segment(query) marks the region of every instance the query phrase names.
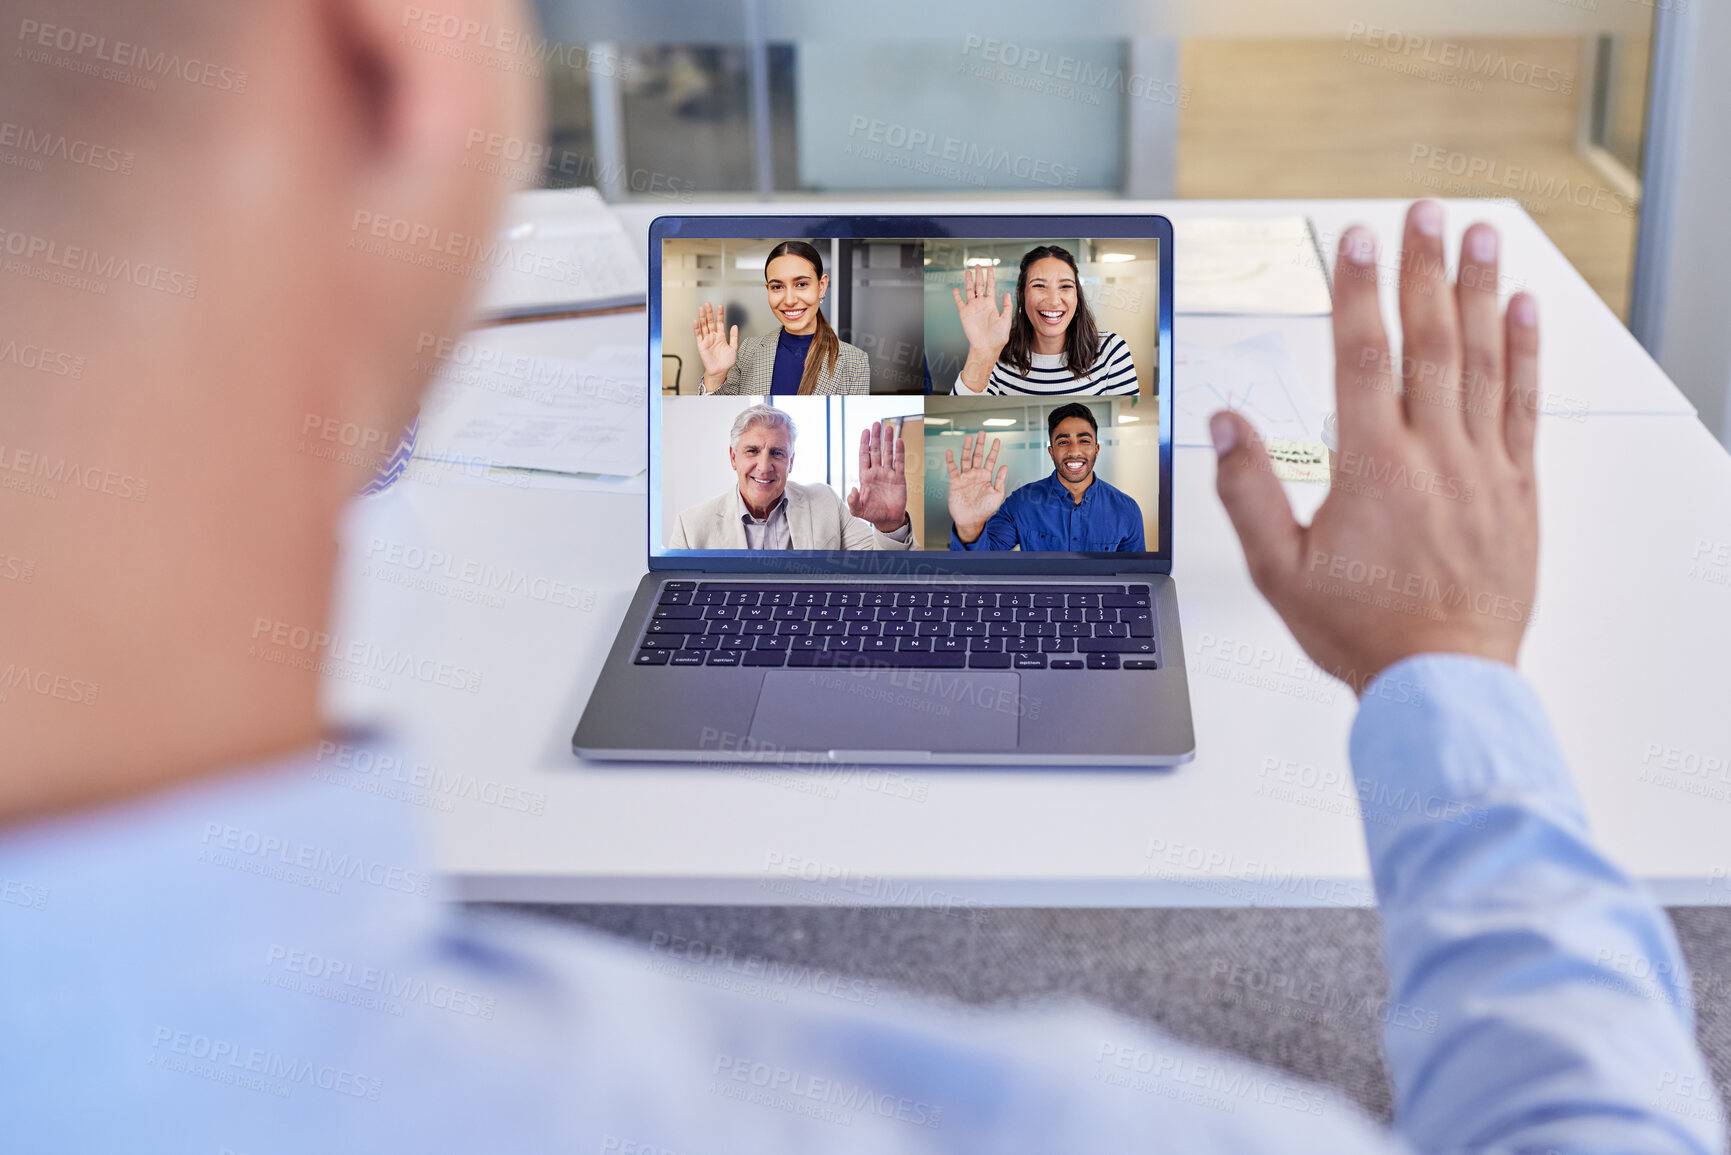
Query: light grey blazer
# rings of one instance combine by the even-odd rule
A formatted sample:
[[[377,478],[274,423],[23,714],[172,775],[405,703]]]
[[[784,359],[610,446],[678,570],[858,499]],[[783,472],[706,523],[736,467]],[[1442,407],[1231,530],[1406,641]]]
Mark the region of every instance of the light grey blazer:
[[[833,550],[906,550],[919,548],[917,541],[899,542],[887,536],[870,523],[853,515],[839,496],[828,485],[803,485],[790,481],[786,484],[787,512],[792,549]],[[736,489],[731,489],[720,496],[683,511],[678,516],[668,543],[670,548],[745,550],[749,547],[740,513],[742,504]]]
[[[725,382],[713,395],[770,395],[773,370],[780,330],[779,326],[769,334],[741,340],[736,361]],[[828,372],[820,371],[814,385],[813,395],[860,395],[869,393],[870,377],[868,356],[862,348],[841,341],[834,370]]]

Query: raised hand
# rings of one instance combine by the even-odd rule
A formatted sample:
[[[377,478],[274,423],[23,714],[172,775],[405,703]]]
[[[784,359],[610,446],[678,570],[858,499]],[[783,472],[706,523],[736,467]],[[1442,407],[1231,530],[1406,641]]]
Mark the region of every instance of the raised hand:
[[[1005,292],[1001,311],[997,306],[995,272],[992,266],[969,266],[964,272],[964,291],[952,288],[952,294],[969,347],[969,353],[961,377],[964,387],[973,392],[981,392],[988,382],[991,370],[1009,339],[1013,317],[1013,294]]]
[[[891,420],[883,420],[862,431],[859,455],[859,484],[848,494],[848,507],[854,515],[870,522],[882,532],[891,533],[901,528],[907,521],[907,489],[904,458],[904,444]]]
[[[944,451],[949,477],[948,509],[958,537],[966,544],[978,539],[986,523],[1002,504],[1006,496],[1008,466],[996,467],[1001,442],[992,437],[989,452],[986,447],[987,435],[981,433],[964,436],[960,468],[952,450]]]
[[[737,360],[738,348],[738,325],[732,326],[730,333],[725,332],[724,316],[705,301],[694,323],[694,334],[704,370],[702,385],[704,392],[714,392],[722,386]]]
[[[1503,316],[1497,296],[1499,235],[1489,225],[1474,225],[1463,237],[1458,285],[1448,284],[1443,246],[1443,209],[1437,202],[1420,202],[1408,215],[1400,277],[1401,357],[1393,360],[1378,303],[1376,241],[1369,230],[1356,226],[1342,237],[1335,281],[1334,330],[1340,445],[1330,494],[1307,526],[1299,526],[1253,430],[1237,413],[1215,413],[1210,424],[1219,454],[1217,489],[1241,539],[1252,578],[1313,660],[1362,694],[1370,678],[1405,657],[1432,652],[1464,653],[1513,664],[1534,604],[1538,531],[1534,451],[1538,389],[1538,320],[1534,298],[1518,293]]]

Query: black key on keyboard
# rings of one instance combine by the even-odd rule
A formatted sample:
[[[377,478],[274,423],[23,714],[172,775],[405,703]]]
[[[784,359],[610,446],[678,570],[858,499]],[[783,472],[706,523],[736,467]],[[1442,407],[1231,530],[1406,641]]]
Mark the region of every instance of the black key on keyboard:
[[[710,666],[737,666],[741,665],[742,652],[735,650],[718,650],[710,651],[706,664]]]
[[[786,657],[786,652],[779,650],[755,650],[745,653],[743,664],[749,667],[777,667],[783,665]]]
[[[971,668],[994,668],[1001,669],[1011,666],[1012,654],[998,652],[971,652],[969,656],[969,664]]]
[[[642,665],[667,665],[670,657],[670,651],[650,649],[639,651],[635,659],[635,664]]]

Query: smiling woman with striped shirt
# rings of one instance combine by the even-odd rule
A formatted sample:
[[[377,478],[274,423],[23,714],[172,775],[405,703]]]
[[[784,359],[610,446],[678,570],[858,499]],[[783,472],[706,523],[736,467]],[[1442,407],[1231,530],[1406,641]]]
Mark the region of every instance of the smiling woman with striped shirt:
[[[990,265],[965,270],[965,293],[951,289],[969,346],[968,357],[952,390],[956,394],[1069,396],[1092,395],[1135,395],[1139,382],[1127,343],[1118,334],[1100,331],[1085,298],[1075,257],[1063,247],[1047,245],[1033,248],[1021,259],[1015,296],[1006,292],[1001,311],[996,304],[995,272]]]

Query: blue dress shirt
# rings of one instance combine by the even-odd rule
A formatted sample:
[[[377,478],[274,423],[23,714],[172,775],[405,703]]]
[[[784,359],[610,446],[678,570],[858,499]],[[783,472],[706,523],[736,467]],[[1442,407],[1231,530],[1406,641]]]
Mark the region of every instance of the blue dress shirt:
[[[1141,552],[1145,550],[1142,513],[1136,501],[1097,475],[1077,503],[1055,471],[1046,478],[1021,486],[1008,495],[973,543],[963,543],[952,526],[950,550],[991,550],[1090,551],[1122,551]]]
[[[1398,663],[1370,685],[1352,732],[1351,753],[1386,939],[1392,1008],[1383,1034],[1398,1107],[1392,1136],[1331,1093],[1084,1007],[969,1016],[904,1001],[867,985],[668,944],[644,952],[596,936],[450,907],[413,837],[413,808],[442,799],[521,810],[523,799],[426,769],[389,745],[324,746],[307,755],[103,810],[10,829],[0,843],[0,1149],[31,1153],[589,1152],[622,1154],[1182,1151],[1188,1153],[1630,1152],[1717,1155],[1725,1145],[1717,1100],[1693,1035],[1689,977],[1665,914],[1591,844],[1577,796],[1535,695],[1513,669],[1475,659],[1430,655]]]

